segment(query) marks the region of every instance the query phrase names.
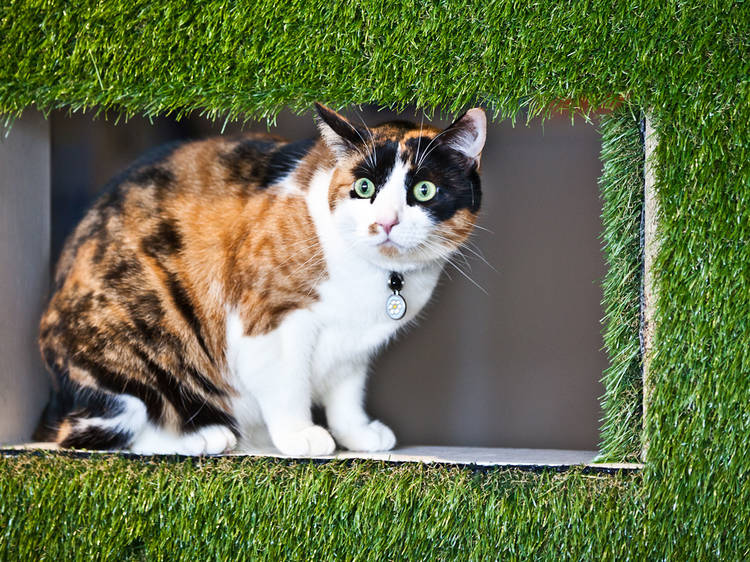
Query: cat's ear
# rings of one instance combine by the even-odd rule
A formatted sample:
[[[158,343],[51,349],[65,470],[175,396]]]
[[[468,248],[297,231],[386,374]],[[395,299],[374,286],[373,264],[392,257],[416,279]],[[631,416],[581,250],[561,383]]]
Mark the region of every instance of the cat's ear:
[[[480,108],[474,108],[469,110],[443,131],[439,138],[442,143],[459,152],[475,162],[478,166],[480,162],[481,154],[486,138],[487,119],[484,110]]]
[[[317,124],[321,135],[328,147],[332,150],[339,156],[344,156],[352,152],[357,150],[357,145],[362,144],[365,137],[365,131],[361,131],[340,114],[319,103],[314,103],[319,117]]]

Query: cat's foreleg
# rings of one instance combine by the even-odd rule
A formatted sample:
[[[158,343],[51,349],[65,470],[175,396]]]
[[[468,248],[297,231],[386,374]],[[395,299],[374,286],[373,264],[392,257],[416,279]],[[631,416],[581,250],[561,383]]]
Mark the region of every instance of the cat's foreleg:
[[[364,398],[367,369],[367,361],[358,361],[344,364],[337,369],[337,374],[331,377],[333,381],[323,399],[328,425],[337,442],[349,450],[373,452],[393,449],[397,440],[389,427],[377,420],[371,420],[364,410]]]
[[[238,366],[241,376],[251,391],[259,407],[273,444],[281,453],[292,456],[318,456],[331,454],[335,448],[334,440],[326,429],[313,423],[311,409],[310,357],[314,341],[315,327],[304,314],[300,312],[280,326],[277,333],[259,343],[255,343],[248,337],[246,346],[242,346],[238,359]]]

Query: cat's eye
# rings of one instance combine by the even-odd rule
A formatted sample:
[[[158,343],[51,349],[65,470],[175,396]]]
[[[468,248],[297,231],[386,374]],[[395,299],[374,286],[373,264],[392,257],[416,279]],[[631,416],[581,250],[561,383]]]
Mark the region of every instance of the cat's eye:
[[[414,186],[413,190],[414,196],[417,201],[424,202],[431,200],[436,194],[437,188],[434,183],[425,180],[419,182]]]
[[[361,198],[369,198],[373,196],[375,192],[375,186],[373,182],[367,178],[360,178],[355,181],[354,186],[354,190],[357,196]]]

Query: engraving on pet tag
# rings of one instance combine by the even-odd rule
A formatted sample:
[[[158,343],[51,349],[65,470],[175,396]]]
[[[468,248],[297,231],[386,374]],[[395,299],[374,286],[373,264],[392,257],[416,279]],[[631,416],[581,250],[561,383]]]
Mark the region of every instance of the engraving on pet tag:
[[[403,297],[399,293],[394,293],[388,297],[386,304],[386,311],[390,318],[397,320],[402,319],[406,312],[406,303]]]

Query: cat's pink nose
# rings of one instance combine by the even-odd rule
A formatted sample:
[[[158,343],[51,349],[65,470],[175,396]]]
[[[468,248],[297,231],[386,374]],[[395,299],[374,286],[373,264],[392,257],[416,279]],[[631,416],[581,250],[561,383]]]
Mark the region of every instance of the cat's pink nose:
[[[376,222],[385,230],[386,234],[390,234],[390,232],[395,225],[399,224],[398,218],[394,216],[394,217],[387,219],[380,219]]]

